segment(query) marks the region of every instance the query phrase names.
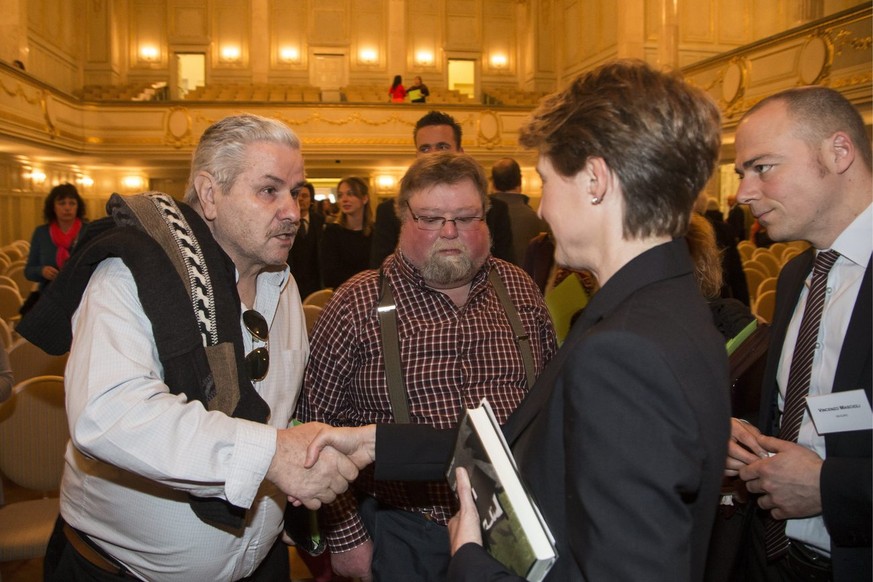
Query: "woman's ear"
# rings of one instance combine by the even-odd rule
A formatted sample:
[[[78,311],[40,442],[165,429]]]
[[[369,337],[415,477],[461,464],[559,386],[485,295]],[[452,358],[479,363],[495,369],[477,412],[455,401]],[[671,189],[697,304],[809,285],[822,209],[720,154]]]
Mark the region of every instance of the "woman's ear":
[[[609,188],[612,174],[604,159],[599,157],[590,157],[586,162],[584,170],[589,175],[589,194],[599,202],[602,201]]]

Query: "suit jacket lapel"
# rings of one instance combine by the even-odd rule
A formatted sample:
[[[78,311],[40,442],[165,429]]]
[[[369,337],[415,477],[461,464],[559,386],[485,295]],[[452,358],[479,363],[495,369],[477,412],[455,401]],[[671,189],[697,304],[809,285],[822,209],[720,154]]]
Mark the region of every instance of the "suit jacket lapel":
[[[776,426],[778,405],[776,396],[777,388],[776,377],[788,326],[795,309],[806,279],[812,269],[815,253],[813,249],[809,248],[785,265],[780,274],[777,286],[777,294],[766,365],[763,382],[758,423],[758,428],[766,434],[776,434],[772,431]]]
[[[844,340],[835,376],[833,389],[835,392],[855,389],[860,387],[859,382],[866,361],[870,356],[873,346],[873,338],[871,338],[871,320],[873,320],[873,294],[871,294],[871,263],[869,260]]]

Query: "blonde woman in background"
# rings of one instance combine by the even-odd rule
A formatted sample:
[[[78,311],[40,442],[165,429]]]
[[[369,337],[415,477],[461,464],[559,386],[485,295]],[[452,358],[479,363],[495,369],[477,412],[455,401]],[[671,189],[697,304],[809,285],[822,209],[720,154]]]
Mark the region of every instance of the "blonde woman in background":
[[[373,224],[373,214],[369,197],[369,188],[366,182],[358,177],[347,177],[340,181],[337,188],[337,203],[340,209],[340,213],[335,224],[327,224],[323,233],[320,254],[322,278],[325,287],[336,288],[352,276],[368,268]]]

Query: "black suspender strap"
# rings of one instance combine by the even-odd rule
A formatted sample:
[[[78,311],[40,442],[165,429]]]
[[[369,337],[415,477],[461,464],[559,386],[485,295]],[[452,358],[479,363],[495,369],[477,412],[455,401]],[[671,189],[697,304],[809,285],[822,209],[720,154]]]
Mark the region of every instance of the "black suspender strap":
[[[536,372],[530,339],[522,323],[517,310],[509,297],[507,290],[495,267],[489,271],[489,279],[497,294],[512,329],[516,337],[516,343],[521,354],[526,375],[528,390],[532,387],[536,379]]]
[[[392,290],[384,274],[380,270],[380,280],[381,288],[380,299],[377,310],[380,321],[380,329],[385,367],[386,380],[394,418],[396,423],[406,423],[410,421],[406,389],[403,379],[400,358],[399,342],[397,324],[396,305]]]
[[[377,310],[380,322],[380,331],[385,367],[386,380],[393,413],[397,423],[410,423],[407,394],[402,374],[397,323],[396,304],[390,284],[384,274],[380,272],[380,298]],[[530,338],[526,332],[517,311],[497,270],[492,268],[489,273],[489,280],[494,288],[515,336],[516,342],[523,361],[528,389],[532,387],[536,378],[536,374]]]

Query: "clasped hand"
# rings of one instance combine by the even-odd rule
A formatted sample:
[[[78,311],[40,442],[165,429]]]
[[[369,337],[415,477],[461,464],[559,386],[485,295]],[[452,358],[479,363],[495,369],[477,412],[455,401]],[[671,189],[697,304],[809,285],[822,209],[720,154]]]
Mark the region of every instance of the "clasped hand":
[[[360,456],[348,455],[329,445],[323,445],[316,460],[307,463],[307,451],[316,436],[324,429],[331,429],[328,425],[312,422],[277,431],[276,451],[266,475],[267,479],[272,482],[288,496],[288,500],[295,505],[303,505],[310,509],[318,509],[323,504],[329,503],[346,490],[350,482],[357,478],[359,470],[367,465]]]
[[[820,475],[823,461],[815,452],[795,443],[762,435],[755,427],[732,418],[732,427],[725,473],[729,476],[739,475],[749,491],[760,495],[757,502],[762,509],[769,510],[774,519],[783,519],[813,516],[821,513]]]

